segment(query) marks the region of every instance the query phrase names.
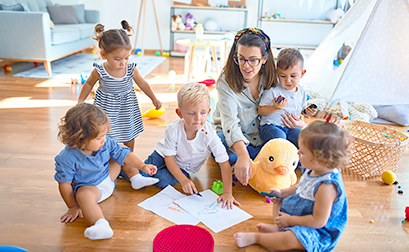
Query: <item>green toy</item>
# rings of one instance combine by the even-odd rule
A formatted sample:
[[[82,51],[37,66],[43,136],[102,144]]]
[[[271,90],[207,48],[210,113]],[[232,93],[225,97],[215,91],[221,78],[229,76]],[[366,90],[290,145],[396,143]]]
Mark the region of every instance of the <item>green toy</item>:
[[[222,181],[215,180],[213,183],[212,187],[212,191],[219,195],[223,193],[223,185]]]

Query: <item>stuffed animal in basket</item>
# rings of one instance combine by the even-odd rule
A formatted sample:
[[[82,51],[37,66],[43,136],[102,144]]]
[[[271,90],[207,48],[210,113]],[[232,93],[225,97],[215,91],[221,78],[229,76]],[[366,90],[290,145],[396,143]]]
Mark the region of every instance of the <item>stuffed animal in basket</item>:
[[[297,179],[295,172],[294,172],[298,164],[299,158],[297,154],[298,150],[296,146],[286,139],[277,138],[269,141],[264,145],[257,156],[252,163],[252,168],[250,178],[248,182],[252,188],[260,193],[260,191],[269,192],[271,188],[282,189],[287,188],[296,183]]]
[[[171,30],[173,31],[180,30],[185,30],[185,26],[182,21],[182,16],[180,15],[174,15],[172,18]]]
[[[196,22],[194,16],[189,13],[188,12],[185,18],[186,30],[195,30],[196,28],[197,23]]]

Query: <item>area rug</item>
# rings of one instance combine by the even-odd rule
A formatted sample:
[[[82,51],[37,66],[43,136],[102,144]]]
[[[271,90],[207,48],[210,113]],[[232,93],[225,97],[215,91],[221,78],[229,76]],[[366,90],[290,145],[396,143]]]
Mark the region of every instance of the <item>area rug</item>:
[[[13,75],[16,77],[37,78],[55,78],[65,82],[70,82],[71,79],[80,81],[88,76],[94,68],[93,65],[94,62],[100,63],[104,61],[96,54],[87,54],[79,53],[51,62],[52,76],[48,75],[43,64],[39,64],[38,66],[22,72]],[[142,76],[143,78],[147,75],[166,59],[166,57],[156,56],[141,56],[131,55],[129,62],[137,62],[137,68]]]

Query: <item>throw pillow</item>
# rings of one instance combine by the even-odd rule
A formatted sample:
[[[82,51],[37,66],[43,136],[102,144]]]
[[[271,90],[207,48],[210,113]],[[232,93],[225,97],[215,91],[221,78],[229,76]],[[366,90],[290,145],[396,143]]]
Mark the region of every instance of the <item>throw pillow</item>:
[[[0,4],[0,10],[11,11],[29,11],[29,10],[24,4],[20,3],[12,5],[10,5],[8,6],[4,4]]]
[[[51,19],[54,23],[55,24],[77,24],[78,22],[75,16],[74,6],[47,6],[47,9]]]
[[[73,5],[74,10],[76,19],[77,19],[78,23],[86,23],[85,20],[85,9],[84,4],[76,4],[78,5]]]

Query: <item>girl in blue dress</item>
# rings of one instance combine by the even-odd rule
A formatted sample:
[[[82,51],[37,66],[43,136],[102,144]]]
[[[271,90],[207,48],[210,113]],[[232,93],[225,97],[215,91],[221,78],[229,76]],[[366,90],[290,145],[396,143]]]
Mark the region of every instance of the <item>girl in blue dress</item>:
[[[134,140],[144,129],[140,109],[133,85],[133,80],[138,86],[151,100],[156,109],[161,108],[161,103],[156,97],[150,86],[136,68],[136,63],[129,63],[129,58],[131,54],[132,46],[129,39],[132,29],[124,19],[121,23],[123,29],[112,29],[105,31],[103,24],[97,24],[94,29],[94,39],[98,41],[98,45],[101,50],[100,55],[106,61],[101,64],[94,63],[95,68],[91,73],[84,85],[78,99],[78,103],[84,102],[95,84],[99,80],[99,86],[96,92],[94,104],[101,108],[108,115],[111,124],[111,128],[108,135],[111,139],[124,144],[132,150],[134,149]],[[129,176],[129,168],[124,167],[124,171]]]
[[[78,218],[84,217],[92,225],[85,229],[84,236],[93,240],[107,239],[112,237],[113,231],[98,204],[111,196],[114,190],[116,183],[116,179],[121,169],[120,165],[127,163],[132,169],[130,171],[138,175],[140,170],[150,174],[155,174],[157,170],[156,166],[146,164],[131,152],[129,148],[121,146],[106,135],[109,130],[110,126],[109,120],[106,114],[99,108],[94,105],[85,103],[81,103],[69,109],[61,120],[59,127],[58,139],[67,146],[55,157],[55,168],[56,172],[54,176],[55,180],[59,183],[59,190],[61,195],[69,210],[61,216],[61,222],[73,222]],[[138,189],[146,185],[132,179],[136,176],[131,177],[131,185],[133,189]]]
[[[253,244],[257,244],[277,250],[302,249],[308,251],[331,251],[336,245],[345,228],[347,221],[347,201],[341,173],[337,167],[342,167],[346,165],[348,154],[348,147],[350,140],[348,132],[343,130],[336,125],[325,121],[313,121],[300,133],[299,142],[299,155],[301,163],[305,170],[298,184],[285,189],[271,189],[270,193],[277,194],[280,198],[273,197],[274,209],[280,209],[278,213],[273,211],[274,224],[261,223],[257,225],[259,233],[238,233],[234,235],[236,243],[240,248]]]

